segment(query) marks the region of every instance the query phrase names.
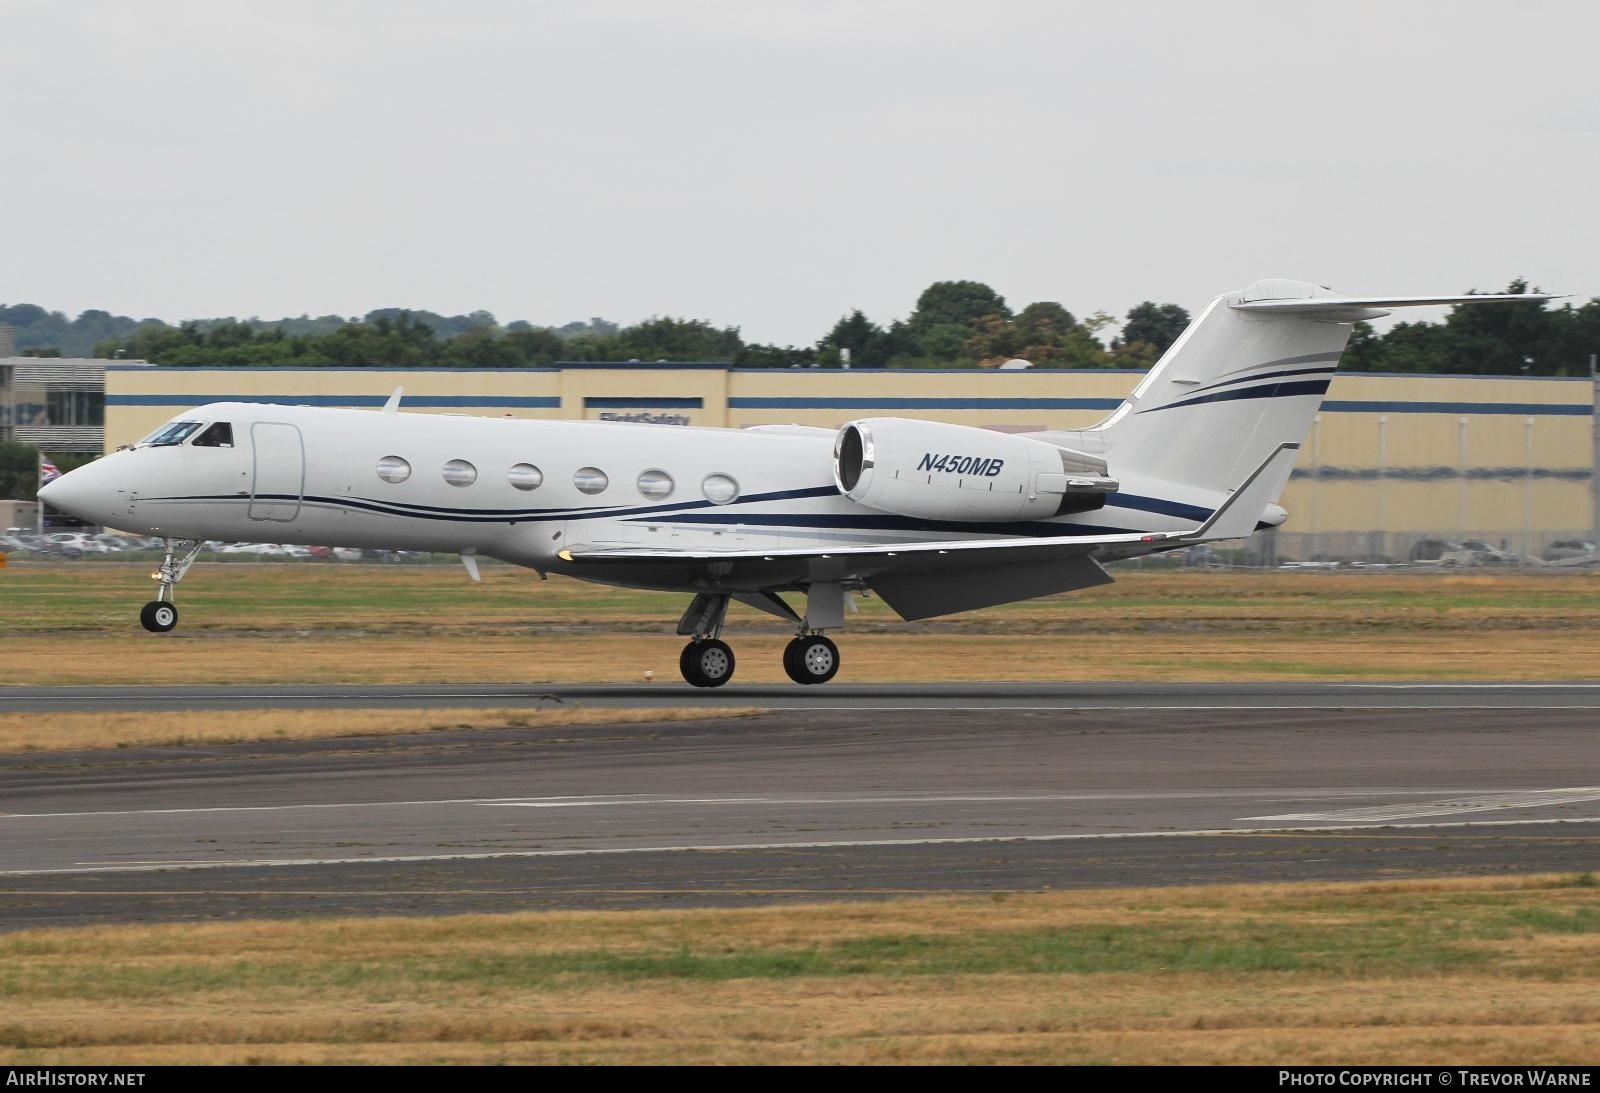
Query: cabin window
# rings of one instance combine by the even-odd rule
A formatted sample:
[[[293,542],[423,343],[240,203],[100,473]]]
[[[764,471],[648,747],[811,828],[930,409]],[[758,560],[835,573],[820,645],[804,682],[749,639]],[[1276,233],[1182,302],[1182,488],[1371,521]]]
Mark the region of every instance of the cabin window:
[[[378,461],[376,470],[378,477],[389,484],[400,484],[409,478],[412,468],[408,461],[401,457],[389,454]]]
[[[442,472],[444,480],[452,486],[463,487],[469,486],[476,480],[477,471],[474,465],[466,460],[454,459],[445,464]]]
[[[739,485],[732,476],[720,472],[707,475],[702,484],[702,490],[705,497],[716,504],[727,504],[737,499],[739,492]]]
[[[184,440],[201,427],[201,422],[185,421],[180,421],[168,424],[142,441],[140,446],[167,446],[181,444]]]
[[[526,463],[518,463],[509,468],[508,478],[511,485],[518,490],[527,491],[535,490],[542,485],[543,477],[542,471],[536,466]]]
[[[574,473],[574,483],[577,489],[584,494],[595,495],[604,491],[609,485],[608,476],[602,471],[594,467],[582,467]]]
[[[649,469],[639,475],[637,481],[637,489],[644,497],[657,500],[669,497],[674,491],[675,483],[671,475],[661,469]]]
[[[227,448],[233,447],[233,434],[231,423],[225,422],[215,422],[191,442],[192,446]]]

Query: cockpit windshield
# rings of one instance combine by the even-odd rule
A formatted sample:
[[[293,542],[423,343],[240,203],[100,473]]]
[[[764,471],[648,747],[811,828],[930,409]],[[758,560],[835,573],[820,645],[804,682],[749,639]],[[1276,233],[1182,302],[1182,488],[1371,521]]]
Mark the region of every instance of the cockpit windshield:
[[[140,442],[138,446],[167,446],[180,444],[201,426],[201,422],[187,421],[171,422]]]
[[[231,448],[233,444],[233,437],[231,423],[227,422],[215,422],[200,435],[191,442],[192,446],[199,447],[226,447]]]

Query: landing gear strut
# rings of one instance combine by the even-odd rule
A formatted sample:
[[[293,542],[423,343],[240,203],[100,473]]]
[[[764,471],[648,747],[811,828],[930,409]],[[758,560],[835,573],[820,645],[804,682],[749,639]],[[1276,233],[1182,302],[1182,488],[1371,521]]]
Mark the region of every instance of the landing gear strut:
[[[140,622],[147,631],[161,633],[171,631],[178,623],[178,610],[173,602],[175,586],[184,576],[204,546],[201,540],[164,539],[166,552],[162,563],[153,577],[160,582],[156,599],[144,605],[140,613]]]
[[[678,625],[678,634],[692,635],[692,639],[682,650],[679,661],[680,672],[688,683],[696,687],[711,688],[722,686],[732,678],[736,663],[732,649],[719,639],[729,602],[729,595],[703,593],[696,595]]]

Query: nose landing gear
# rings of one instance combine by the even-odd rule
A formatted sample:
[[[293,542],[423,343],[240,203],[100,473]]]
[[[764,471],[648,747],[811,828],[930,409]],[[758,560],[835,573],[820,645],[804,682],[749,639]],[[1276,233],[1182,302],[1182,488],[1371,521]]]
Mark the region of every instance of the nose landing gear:
[[[204,546],[202,540],[178,540],[166,539],[164,560],[153,577],[160,582],[156,599],[144,605],[140,613],[140,623],[147,631],[158,633],[170,632],[178,623],[178,610],[173,602],[175,585],[182,579]]]
[[[178,613],[175,605],[165,601],[158,600],[149,602],[140,611],[140,622],[147,631],[161,633],[174,629],[177,623]]]

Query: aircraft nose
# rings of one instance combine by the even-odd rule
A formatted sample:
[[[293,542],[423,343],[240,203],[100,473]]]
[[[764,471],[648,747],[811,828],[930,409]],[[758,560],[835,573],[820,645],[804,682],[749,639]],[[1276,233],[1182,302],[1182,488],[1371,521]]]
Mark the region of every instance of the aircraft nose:
[[[104,523],[114,506],[114,490],[103,480],[103,476],[93,473],[93,464],[68,472],[40,488],[37,495],[40,500],[58,510],[91,523]]]

